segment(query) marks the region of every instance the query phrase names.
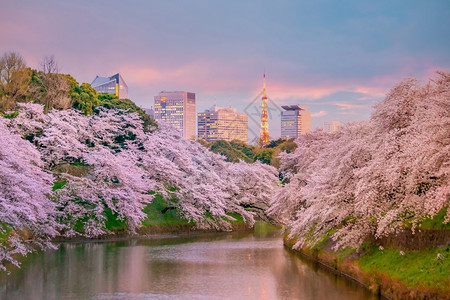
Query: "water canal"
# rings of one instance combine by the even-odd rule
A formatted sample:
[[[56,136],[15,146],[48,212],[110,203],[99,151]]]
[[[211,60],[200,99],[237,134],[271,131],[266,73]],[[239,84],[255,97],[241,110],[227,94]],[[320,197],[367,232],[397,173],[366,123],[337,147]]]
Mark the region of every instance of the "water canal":
[[[377,299],[360,287],[336,276],[314,267],[284,248],[280,234],[236,233],[225,234],[188,236],[170,236],[159,238],[122,240],[122,241],[62,243],[58,250],[34,253],[25,258],[20,269],[14,268],[10,275],[0,274],[0,299],[7,299],[351,299]]]

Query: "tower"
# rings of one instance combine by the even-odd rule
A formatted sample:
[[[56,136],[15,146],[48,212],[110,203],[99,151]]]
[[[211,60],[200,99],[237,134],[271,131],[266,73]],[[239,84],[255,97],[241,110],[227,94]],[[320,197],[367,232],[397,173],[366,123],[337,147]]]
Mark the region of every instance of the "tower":
[[[269,142],[268,118],[267,109],[267,104],[266,87],[265,78],[265,74],[264,72],[263,81],[263,88],[262,105],[261,118],[260,139],[260,143],[263,145],[267,145]]]

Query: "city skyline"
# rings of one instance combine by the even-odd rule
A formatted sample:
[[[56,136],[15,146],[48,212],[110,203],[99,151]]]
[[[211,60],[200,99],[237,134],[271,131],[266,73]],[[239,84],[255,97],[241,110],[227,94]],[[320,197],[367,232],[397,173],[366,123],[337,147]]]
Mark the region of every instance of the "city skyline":
[[[311,112],[306,110],[310,107],[298,105],[290,105],[288,106],[282,106],[283,111],[281,114],[281,138],[296,138],[311,131]]]
[[[154,119],[160,121],[165,121],[178,130],[183,138],[194,140],[196,139],[197,116],[196,109],[196,97],[195,93],[184,91],[161,91],[158,95],[154,96]]]
[[[300,104],[310,106],[312,129],[322,127],[326,120],[345,122],[369,119],[374,104],[381,100],[393,85],[410,76],[424,81],[433,76],[434,70],[450,70],[450,40],[441,37],[450,36],[450,4],[445,1],[405,1],[353,2],[349,1],[310,3],[302,1],[254,2],[153,1],[148,3],[111,1],[107,6],[100,2],[27,1],[22,0],[3,3],[0,13],[0,27],[10,29],[0,31],[0,52],[16,51],[23,55],[30,67],[36,68],[45,56],[54,55],[62,73],[71,74],[79,81],[89,83],[96,74],[113,74],[120,72],[127,82],[130,99],[145,108],[152,106],[153,96],[162,90],[189,90],[197,93],[197,111],[202,111],[215,102],[221,106],[232,106],[242,112],[261,91],[260,75],[266,70],[268,95],[278,106]],[[270,134],[274,139],[280,132],[279,110],[269,117]],[[259,126],[249,120],[250,129],[259,133]]]
[[[248,114],[236,112],[236,109],[229,107],[227,108],[214,105],[210,108],[202,112],[197,113],[197,139],[201,139],[207,141],[207,142],[221,140],[229,141],[238,140],[247,144],[248,142]]]

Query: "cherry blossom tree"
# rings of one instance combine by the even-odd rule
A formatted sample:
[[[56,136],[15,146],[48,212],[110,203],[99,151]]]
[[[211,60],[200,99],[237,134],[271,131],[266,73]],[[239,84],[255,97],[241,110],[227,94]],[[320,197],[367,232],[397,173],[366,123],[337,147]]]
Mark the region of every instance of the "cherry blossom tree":
[[[183,216],[196,222],[199,227],[213,227],[219,229],[229,229],[230,225],[224,219],[230,219],[227,213],[239,213],[252,225],[254,221],[253,215],[246,211],[243,207],[257,203],[268,206],[269,200],[278,182],[276,169],[259,163],[251,164],[241,162],[237,164],[226,162],[224,157],[209,151],[197,142],[182,139],[176,131],[163,124],[159,124],[159,130],[149,135],[143,146],[146,150],[146,155],[142,158],[143,166],[155,180],[176,188],[173,194],[178,201],[170,204],[182,211]],[[165,194],[164,187],[161,192]]]
[[[23,136],[31,137],[31,141],[37,145],[42,155],[46,169],[54,173],[58,180],[66,182],[64,186],[53,193],[52,199],[56,202],[56,208],[60,212],[58,220],[66,226],[65,234],[69,236],[81,233],[89,237],[94,237],[105,233],[106,210],[114,214],[118,219],[126,221],[130,232],[134,232],[145,216],[142,212],[143,207],[152,201],[153,196],[148,192],[153,191],[162,194],[167,202],[168,207],[178,210],[183,217],[196,223],[198,228],[214,228],[218,230],[228,230],[232,225],[225,220],[233,220],[230,213],[240,213],[251,226],[254,221],[254,215],[244,208],[256,207],[262,210],[268,207],[270,197],[278,183],[277,171],[272,167],[257,163],[249,165],[243,162],[235,164],[226,162],[224,157],[209,151],[197,142],[183,139],[176,130],[165,124],[160,124],[159,129],[152,133],[143,131],[143,123],[137,114],[119,110],[100,108],[91,116],[85,116],[74,110],[52,111],[44,115],[39,107],[34,105],[25,105],[18,117],[12,120],[11,127]],[[83,174],[74,174],[68,171],[75,164],[86,170]],[[82,227],[82,232],[73,229]]]
[[[285,177],[286,184],[277,191],[269,211],[271,215],[291,228],[290,237],[297,236],[297,244],[293,247],[299,247],[305,244],[313,244],[332,230],[336,248],[348,246],[358,247],[370,235],[379,237],[405,229],[404,222],[412,222],[412,231],[424,217],[433,216],[442,209],[449,206],[450,192],[449,188],[450,118],[450,73],[440,73],[430,83],[423,85],[412,79],[406,80],[393,88],[384,100],[377,105],[369,121],[349,124],[337,133],[327,134],[319,130],[300,137],[296,141],[298,148],[294,153],[281,155],[282,164],[281,171]],[[446,222],[450,221],[448,210]]]
[[[121,110],[111,110],[101,109],[92,116],[84,116],[74,110],[50,112],[48,126],[42,137],[37,139],[44,157],[49,167],[70,163],[78,162],[88,169],[88,173],[81,176],[65,173],[58,173],[59,179],[68,182],[62,189],[55,191],[54,198],[57,203],[57,209],[63,213],[59,220],[71,229],[64,233],[69,236],[77,234],[73,229],[81,222],[83,234],[89,237],[94,237],[107,233],[105,229],[106,210],[110,211],[117,219],[126,221],[128,230],[132,233],[140,226],[141,221],[145,216],[142,211],[144,204],[150,202],[154,197],[148,193],[155,188],[155,182],[139,167],[138,158],[133,150],[137,149],[139,141],[138,136],[145,137],[142,127],[142,123],[137,114],[129,114]]]
[[[8,262],[18,265],[14,255],[18,254],[24,255],[31,251],[36,246],[44,248],[52,247],[49,239],[57,234],[58,225],[55,220],[55,205],[46,196],[51,193],[53,176],[42,170],[43,164],[40,154],[33,145],[19,136],[10,132],[5,119],[0,118],[0,242],[0,270],[5,270],[4,262]],[[23,230],[32,236],[31,240]]]

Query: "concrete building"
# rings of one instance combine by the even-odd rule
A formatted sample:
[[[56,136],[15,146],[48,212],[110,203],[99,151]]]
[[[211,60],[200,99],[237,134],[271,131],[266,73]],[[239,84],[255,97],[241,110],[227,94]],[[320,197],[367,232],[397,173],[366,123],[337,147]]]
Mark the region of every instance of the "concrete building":
[[[154,118],[159,121],[159,120],[167,122],[179,130],[183,137],[187,139],[195,139],[196,131],[196,106],[195,93],[180,91],[171,92],[163,91],[159,93],[159,95],[154,97]]]
[[[324,131],[327,132],[331,133],[336,131],[340,129],[341,125],[340,122],[335,121],[332,121],[328,122],[324,122]]]
[[[285,111],[281,111],[281,138],[295,138],[302,134],[309,132],[311,128],[311,112],[305,110],[310,107],[296,105],[282,106]]]
[[[234,108],[226,108],[218,107],[214,106],[197,115],[198,119],[198,139],[202,139],[206,141],[226,140],[227,141],[238,140],[247,143],[248,141],[248,116],[244,113],[237,113]]]
[[[120,99],[129,99],[128,94],[128,89],[127,85],[120,74],[120,72],[110,77],[102,77],[96,76],[91,85],[97,92],[102,93],[107,93],[115,95]]]

